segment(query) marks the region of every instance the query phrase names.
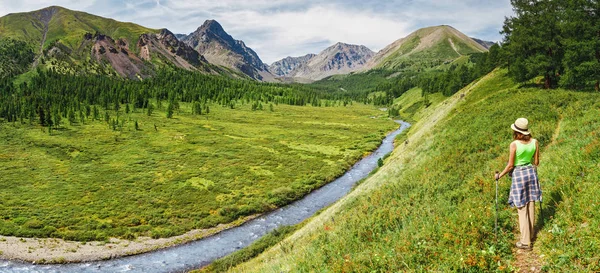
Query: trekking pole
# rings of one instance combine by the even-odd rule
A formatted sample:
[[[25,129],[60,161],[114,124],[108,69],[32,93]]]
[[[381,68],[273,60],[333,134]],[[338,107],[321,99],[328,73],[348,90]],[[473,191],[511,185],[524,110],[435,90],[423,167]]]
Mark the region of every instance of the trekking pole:
[[[540,198],[540,211],[541,225],[542,227],[544,226],[544,222],[543,205],[543,195],[541,195]]]
[[[495,218],[495,237],[497,243],[498,225],[498,176],[499,172],[497,171],[496,170],[495,184],[496,188],[495,189],[495,205],[496,209]]]

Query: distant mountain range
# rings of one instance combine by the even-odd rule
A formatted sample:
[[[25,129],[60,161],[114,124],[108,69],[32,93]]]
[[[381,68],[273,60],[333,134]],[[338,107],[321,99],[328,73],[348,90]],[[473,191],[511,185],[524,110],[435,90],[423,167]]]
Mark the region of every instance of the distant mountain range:
[[[126,23],[56,6],[52,6],[37,11],[9,14],[0,18],[0,39],[11,39],[26,42],[36,56],[31,62],[33,66],[43,66],[60,72],[78,74],[113,74],[128,78],[142,78],[151,76],[159,69],[173,67],[213,74],[222,74],[234,77],[247,77],[262,81],[293,81],[308,82],[325,78],[332,75],[371,70],[375,68],[392,70],[419,69],[444,64],[471,53],[484,52],[494,43],[470,38],[450,26],[439,26],[420,29],[398,40],[376,53],[364,46],[337,43],[316,54],[309,54],[299,57],[288,57],[268,65],[264,64],[256,52],[227,33],[217,21],[207,20],[195,31],[189,34],[174,34],[166,29],[151,29],[132,23]]]
[[[489,48],[493,46],[493,45],[498,44],[495,42],[482,40],[475,38],[471,37],[474,41],[478,43],[487,49],[491,49]]]
[[[269,71],[274,75],[280,77],[286,77],[293,73],[298,67],[305,65],[313,58],[318,55],[312,54],[313,53],[298,57],[291,57],[289,56],[281,60],[275,62],[269,66]]]
[[[356,71],[362,68],[375,53],[365,46],[353,45],[341,43],[337,43],[329,47],[321,52],[317,55],[311,54],[295,58],[289,57],[274,63],[270,67],[270,72],[278,76],[298,78],[312,80],[318,80],[336,74],[345,74]]]

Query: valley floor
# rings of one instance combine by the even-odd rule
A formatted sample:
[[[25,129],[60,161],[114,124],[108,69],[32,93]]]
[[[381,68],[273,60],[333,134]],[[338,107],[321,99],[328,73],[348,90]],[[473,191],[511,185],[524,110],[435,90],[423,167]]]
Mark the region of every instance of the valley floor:
[[[283,105],[271,106],[272,110],[252,111],[249,105],[238,105],[234,110],[215,105],[209,115],[195,116],[189,114],[189,105],[183,104],[181,112],[172,119],[165,119],[162,110],[148,117],[145,113],[120,113],[125,128],[113,130],[103,122],[89,119],[82,124],[65,125],[49,134],[46,129],[35,125],[6,123],[0,124],[0,187],[4,189],[0,194],[0,232],[7,236],[0,236],[0,259],[15,259],[33,262],[55,263],[98,260],[150,251],[195,240],[242,223],[262,213],[284,205],[333,180],[356,161],[376,148],[387,132],[397,128],[397,124],[386,117],[386,113],[374,107],[359,104],[331,107],[299,107]],[[134,130],[133,121],[140,124],[141,130]]]

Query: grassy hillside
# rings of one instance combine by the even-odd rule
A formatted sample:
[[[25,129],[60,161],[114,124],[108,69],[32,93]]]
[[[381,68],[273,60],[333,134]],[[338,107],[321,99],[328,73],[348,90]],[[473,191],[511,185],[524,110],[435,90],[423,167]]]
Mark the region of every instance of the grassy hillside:
[[[512,135],[509,125],[517,118],[523,116],[530,118],[532,131],[541,144],[541,162],[539,173],[544,194],[544,226],[538,221],[539,234],[534,251],[549,272],[597,272],[600,268],[598,254],[600,250],[597,182],[600,178],[600,118],[600,101],[597,93],[581,93],[564,90],[544,90],[520,87],[507,78],[505,70],[496,71],[439,104],[430,106],[436,109],[423,114],[408,134],[409,144],[398,146],[383,167],[348,196],[320,214],[288,238],[253,260],[230,271],[237,272],[421,272],[426,271],[509,272],[517,269],[512,249],[518,235],[516,210],[506,205],[510,184],[507,178],[500,182],[500,209],[498,242],[494,236],[494,171],[503,168],[508,158],[508,148]]]
[[[182,67],[187,65],[176,63],[170,58],[172,54],[151,49],[146,55],[150,62],[145,63],[140,59],[142,50],[138,45],[141,34],[159,33],[160,30],[146,28],[136,24],[116,21],[112,19],[97,16],[83,12],[69,10],[61,7],[52,6],[39,10],[30,12],[9,14],[0,18],[0,41],[13,40],[26,43],[26,48],[35,54],[35,62],[32,57],[29,64],[33,63],[33,67],[56,71],[60,73],[73,75],[92,74],[119,75],[133,79],[152,75],[155,68]],[[1,61],[0,70],[8,70]],[[103,39],[106,35],[110,39]]]
[[[0,38],[11,38],[25,41],[31,44],[40,45],[43,39],[44,28],[44,24],[39,21],[32,13],[17,13],[0,17]]]
[[[104,240],[110,237],[133,238],[137,236],[165,237],[183,233],[192,229],[205,228],[232,221],[245,216],[270,210],[294,200],[340,175],[357,160],[377,147],[386,133],[398,126],[385,117],[385,113],[371,106],[355,104],[344,107],[296,107],[279,104],[269,106],[263,111],[252,111],[250,104],[238,104],[234,110],[211,103],[210,113],[200,116],[190,114],[192,104],[182,103],[172,119],[165,118],[165,105],[149,116],[143,111],[127,112],[131,105],[121,106],[118,123],[122,130],[115,131],[104,122],[89,119],[69,125],[66,120],[49,135],[46,128],[28,124],[0,122],[0,193],[0,234],[25,237],[54,237],[84,241]],[[116,115],[112,109],[106,112],[114,119]]]
[[[43,48],[46,48],[54,42],[59,42],[71,49],[76,50],[81,44],[86,33],[93,34],[97,32],[111,37],[116,40],[121,38],[126,39],[129,43],[130,47],[136,43],[140,35],[146,33],[158,33],[158,30],[146,28],[132,23],[119,22],[114,20],[93,15],[83,12],[69,10],[61,7],[52,6],[41,10],[31,12],[23,13],[10,14],[0,18],[0,38],[6,37],[29,42],[35,44],[39,47],[43,41]],[[44,36],[45,30],[48,33]]]
[[[437,26],[420,29],[412,33],[408,36],[395,42],[387,48],[378,53],[371,62],[372,67],[386,70],[403,71],[420,71],[449,63],[456,59],[469,54],[478,53],[486,51],[485,49],[471,39],[450,26]]]

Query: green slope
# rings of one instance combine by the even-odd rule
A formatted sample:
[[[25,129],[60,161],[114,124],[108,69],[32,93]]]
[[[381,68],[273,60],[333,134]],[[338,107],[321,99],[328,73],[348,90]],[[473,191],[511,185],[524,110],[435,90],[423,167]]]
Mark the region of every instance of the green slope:
[[[54,6],[31,12],[10,14],[0,18],[0,38],[11,38],[28,42],[39,46],[43,44],[44,49],[57,41],[65,45],[71,49],[77,49],[81,44],[86,33],[93,34],[97,32],[111,37],[114,39],[124,39],[128,41],[130,46],[136,43],[140,35],[146,33],[158,33],[159,30],[147,28],[131,23],[119,22],[114,20],[93,15],[83,12],[69,10],[61,7]],[[43,36],[47,30],[46,37]]]
[[[399,145],[381,169],[345,198],[320,214],[284,241],[248,263],[238,266],[233,272],[438,272],[508,272],[517,270],[512,246],[518,235],[515,210],[506,205],[510,181],[504,178],[500,184],[500,210],[498,243],[494,238],[494,189],[493,172],[503,167],[508,158],[508,148],[512,133],[509,126],[518,117],[525,116],[531,120],[533,134],[541,143],[540,179],[544,193],[545,223],[538,222],[539,235],[534,250],[544,268],[552,272],[597,272],[600,268],[597,255],[600,251],[600,221],[597,183],[600,179],[600,119],[600,104],[597,94],[557,90],[551,91],[520,87],[507,77],[505,69],[494,72],[437,105],[434,111],[423,112],[408,134],[409,145]]]
[[[483,52],[487,50],[459,31],[449,26],[444,25],[419,29],[406,37],[395,42],[378,53],[370,63],[370,67],[391,70],[420,70],[435,67],[452,61],[462,56],[474,53]]]

